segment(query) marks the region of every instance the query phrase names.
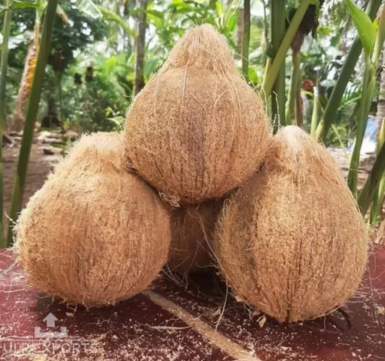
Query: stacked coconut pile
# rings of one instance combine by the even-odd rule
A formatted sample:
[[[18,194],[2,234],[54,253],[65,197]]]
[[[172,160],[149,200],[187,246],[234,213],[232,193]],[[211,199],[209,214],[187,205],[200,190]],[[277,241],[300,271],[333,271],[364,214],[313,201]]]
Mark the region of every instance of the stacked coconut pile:
[[[210,26],[204,25],[194,29],[178,42],[164,65],[135,99],[128,115],[124,134],[102,133],[82,137],[21,214],[17,229],[16,253],[27,273],[30,285],[70,303],[82,304],[88,307],[112,304],[135,295],[148,287],[167,263],[172,271],[185,273],[203,270],[215,263],[237,298],[281,321],[297,321],[321,316],[344,304],[358,286],[365,266],[367,249],[365,227],[354,200],[328,151],[297,127],[285,127],[275,137],[271,137],[263,102],[238,73],[226,41]]]

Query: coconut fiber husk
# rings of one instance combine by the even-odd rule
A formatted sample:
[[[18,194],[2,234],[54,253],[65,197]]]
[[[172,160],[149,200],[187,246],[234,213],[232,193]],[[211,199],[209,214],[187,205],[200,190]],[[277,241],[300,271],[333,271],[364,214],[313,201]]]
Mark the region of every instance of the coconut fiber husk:
[[[209,201],[196,205],[186,205],[179,208],[172,209],[171,214],[171,221],[172,239],[169,253],[168,266],[171,271],[175,271],[183,274],[207,271],[214,263],[212,247],[212,240],[214,233],[216,221],[223,202],[221,201]]]
[[[55,170],[56,173],[62,170],[67,171],[72,171],[75,166],[78,171],[106,174],[113,173],[127,173],[127,169],[128,167],[124,144],[124,137],[122,133],[114,132],[98,132],[91,135],[82,136],[80,140],[76,142],[68,154],[63,161],[59,163]]]
[[[17,240],[15,248],[20,262],[24,267],[30,285],[50,295],[59,297],[72,304],[82,304],[88,307],[112,304],[141,292],[153,281],[167,260],[171,234],[168,212],[152,189],[136,176],[127,172],[124,163],[124,148],[122,135],[105,133],[82,137],[66,159],[59,165],[42,188],[31,199],[21,214],[17,227]]]
[[[368,249],[365,225],[356,205],[355,201],[331,156],[325,148],[299,128],[290,125],[279,132],[267,154],[263,169],[241,187],[232,198],[221,216],[215,240],[215,252],[222,272],[238,298],[282,322],[292,322],[310,319],[327,314],[345,303],[359,285],[365,267]]]
[[[125,129],[126,148],[134,167],[147,181],[160,190],[171,204],[184,203],[197,203],[212,198],[219,198],[251,176],[261,163],[268,144],[268,124],[263,103],[257,94],[242,78],[235,67],[234,60],[224,38],[210,25],[202,25],[190,31],[179,41],[171,52],[167,61],[136,98],[128,114]]]

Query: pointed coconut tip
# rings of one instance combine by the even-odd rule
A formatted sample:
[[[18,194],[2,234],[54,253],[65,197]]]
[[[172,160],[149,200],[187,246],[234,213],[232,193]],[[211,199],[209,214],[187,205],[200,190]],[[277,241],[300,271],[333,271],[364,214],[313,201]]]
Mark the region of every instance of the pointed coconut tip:
[[[180,39],[172,50],[164,67],[164,71],[170,68],[178,68],[188,66],[193,66],[197,68],[210,70],[216,72],[233,72],[238,73],[235,66],[233,57],[225,39],[211,24],[203,24],[189,31]]]
[[[321,152],[328,155],[328,153],[323,145],[319,143],[316,139],[299,127],[294,125],[290,125],[292,126],[287,126],[281,129],[274,138],[272,145],[272,148],[277,147],[286,147],[286,152],[280,152],[281,156],[286,156],[288,152],[292,155],[296,154],[297,155],[302,157],[307,156],[313,156],[318,158],[318,154]],[[331,155],[329,158],[332,159]]]
[[[345,183],[338,166],[333,158],[329,153],[324,146],[298,126],[286,126],[280,130],[274,138],[268,151],[265,160],[265,166],[270,172],[274,170],[281,173],[285,171],[296,177],[300,181],[307,182],[307,175],[310,171],[309,167],[318,169],[320,176],[327,174],[330,179],[335,183],[341,185]]]
[[[306,132],[299,127],[294,125],[290,125],[280,129],[278,133],[275,138],[277,141],[273,142],[273,146],[276,145],[287,146],[287,151],[292,154],[301,153],[304,146],[309,143],[313,143],[313,139],[309,137]],[[282,154],[285,155],[285,152]]]
[[[99,133],[87,134],[82,136],[71,149],[64,161],[55,166],[55,170],[56,172],[74,167],[80,170],[93,172],[110,171],[116,172],[117,171],[124,172],[126,167],[123,133],[115,132],[97,132]],[[68,164],[72,164],[72,167],[68,167]]]

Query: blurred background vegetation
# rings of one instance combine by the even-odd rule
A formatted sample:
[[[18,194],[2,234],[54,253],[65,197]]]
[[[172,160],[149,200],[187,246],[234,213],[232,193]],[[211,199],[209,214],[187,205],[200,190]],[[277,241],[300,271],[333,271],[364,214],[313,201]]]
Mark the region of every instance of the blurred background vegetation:
[[[125,112],[133,98],[136,56],[135,41],[140,16],[145,12],[145,35],[143,77],[145,83],[161,65],[175,42],[185,31],[198,24],[211,23],[225,36],[238,59],[238,64],[241,69],[243,26],[243,0],[185,0],[151,0],[83,1],[72,0],[59,2],[61,11],[57,13],[39,113],[39,122],[46,116],[53,115],[66,127],[78,131],[110,130],[122,127]],[[355,36],[355,29],[344,2],[340,0],[328,0],[321,6],[318,20],[314,17],[307,20],[310,30],[304,39],[300,50],[301,56],[300,68],[302,81],[300,85],[303,101],[303,126],[310,130],[313,101],[313,87],[318,81],[321,106],[325,105],[338,76]],[[20,87],[24,86],[22,79],[28,53],[35,35],[34,29],[37,21],[35,1],[19,1],[20,5],[12,14],[11,36],[9,42],[9,64],[6,95],[6,105],[7,123],[11,125],[14,113],[21,108],[17,104]],[[248,75],[250,83],[259,89],[266,62],[271,52],[268,45],[271,37],[270,0],[251,0],[249,63]],[[350,79],[339,108],[334,131],[329,132],[325,142],[329,145],[347,145],[353,138],[355,127],[354,111],[361,92],[363,63],[359,61]],[[285,13],[281,13],[281,22],[288,24],[293,13],[301,1],[287,0],[285,6]],[[286,88],[289,93],[292,63],[290,51],[286,58]],[[372,106],[374,115],[379,94],[379,83]],[[43,10],[46,1],[38,1]],[[317,28],[313,25],[314,21],[320,22]],[[366,0],[359,4],[365,7]],[[21,105],[25,108],[26,98]],[[4,24],[1,17],[0,28]]]

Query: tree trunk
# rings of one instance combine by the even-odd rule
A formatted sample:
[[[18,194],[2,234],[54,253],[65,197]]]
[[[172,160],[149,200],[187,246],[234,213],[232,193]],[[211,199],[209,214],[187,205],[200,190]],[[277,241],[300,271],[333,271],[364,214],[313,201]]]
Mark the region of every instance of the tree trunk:
[[[240,59],[242,58],[243,40],[243,35],[244,27],[243,23],[244,17],[244,10],[243,8],[239,8],[238,10],[237,19],[237,45],[236,56],[239,60]]]
[[[19,132],[23,129],[24,119],[25,119],[24,112],[24,107],[28,99],[34,75],[36,65],[37,57],[38,45],[40,28],[40,24],[38,21],[35,25],[35,29],[33,38],[28,48],[24,69],[17,97],[15,103],[15,107],[10,127],[10,130]]]
[[[250,0],[244,0],[243,21],[243,32],[242,55],[242,69],[246,82],[249,78],[248,74],[249,64],[249,57],[250,35],[250,26],[251,28],[250,21],[251,17],[250,6]]]
[[[137,37],[135,43],[136,62],[135,67],[134,88],[133,93],[135,97],[145,85],[143,73],[144,64],[145,48],[146,24],[146,11],[148,0],[138,0],[138,7],[143,10],[136,17]]]

